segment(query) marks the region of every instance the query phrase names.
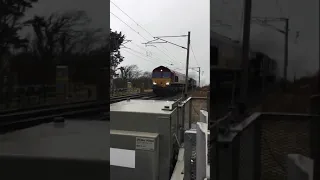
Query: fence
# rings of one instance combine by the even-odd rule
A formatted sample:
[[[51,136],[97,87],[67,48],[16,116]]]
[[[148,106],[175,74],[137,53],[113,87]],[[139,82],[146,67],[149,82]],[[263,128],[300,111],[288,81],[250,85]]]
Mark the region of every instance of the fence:
[[[208,158],[211,169],[210,174],[211,179],[224,180],[252,180],[287,179],[288,159],[288,154],[299,154],[313,159],[317,159],[317,148],[319,145],[317,138],[320,134],[318,127],[320,122],[320,116],[316,115],[296,114],[264,113],[255,113],[240,123],[228,127],[229,131],[225,128],[232,118],[231,112],[225,117],[220,119],[211,129],[211,135],[208,139],[208,145],[211,152],[208,152]],[[184,180],[196,180],[196,157],[197,131],[193,128],[185,131],[184,144]],[[184,105],[188,106],[192,99],[191,97]],[[215,126],[218,131],[213,131]]]
[[[12,90],[7,89],[3,88],[1,93],[3,98],[0,103],[0,109],[22,108],[34,106],[50,105],[59,104],[62,102],[58,102],[56,96],[56,85],[34,85],[32,86],[16,86],[12,88]],[[96,86],[88,86],[81,84],[69,84],[69,98],[64,103],[71,102],[79,102],[83,101],[96,100]]]
[[[210,104],[208,103],[209,99],[205,97],[190,97],[178,104],[178,125],[179,123],[178,131],[180,132],[178,137],[180,142],[184,142],[184,180],[195,180],[196,176],[196,133],[195,127],[196,129],[196,124],[200,119],[200,110],[204,109],[205,110],[209,109],[207,106]]]
[[[110,93],[111,91],[111,96],[113,97],[118,96],[127,95],[140,93],[140,89],[138,88],[119,88],[117,89],[111,90]]]
[[[219,133],[212,149],[216,150],[216,155],[211,157],[211,178],[219,180],[237,179],[240,180],[255,180],[260,179],[264,180],[271,179],[286,179],[287,173],[287,158],[288,154],[300,154],[309,157],[314,158],[316,154],[313,142],[320,132],[313,127],[318,121],[320,116],[312,115],[285,114],[267,113],[255,113],[239,124],[232,126],[229,132],[223,134]]]

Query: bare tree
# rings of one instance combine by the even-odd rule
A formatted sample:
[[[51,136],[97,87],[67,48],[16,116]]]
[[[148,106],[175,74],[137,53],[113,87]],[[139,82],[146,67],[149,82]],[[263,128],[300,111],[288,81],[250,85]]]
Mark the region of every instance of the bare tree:
[[[139,69],[137,65],[130,65],[128,66],[124,66],[119,68],[121,72],[121,78],[127,80],[131,81],[131,80],[139,78],[142,73]]]
[[[40,58],[53,60],[55,57],[62,56],[75,50],[77,44],[83,39],[78,37],[86,37],[86,39],[90,35],[95,34],[98,30],[92,31],[88,31],[85,33],[81,30],[92,21],[89,19],[84,11],[68,11],[70,12],[61,13],[57,12],[52,14],[47,18],[38,16],[34,16],[33,19],[26,21],[25,24],[32,26],[36,37],[34,43],[34,49],[40,57]],[[88,49],[88,44],[86,48]]]
[[[148,78],[152,78],[152,73],[147,71],[143,73],[142,76],[143,77]]]

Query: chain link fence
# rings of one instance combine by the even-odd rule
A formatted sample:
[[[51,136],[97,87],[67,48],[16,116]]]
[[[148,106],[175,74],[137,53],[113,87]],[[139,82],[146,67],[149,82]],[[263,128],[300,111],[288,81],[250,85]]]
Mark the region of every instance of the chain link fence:
[[[319,135],[319,131],[312,128],[314,123],[316,123],[320,116],[312,115],[286,114],[264,113],[255,113],[239,124],[232,126],[229,132],[224,134],[219,134],[216,143],[217,147],[214,147],[217,152],[216,156],[211,157],[211,171],[211,178],[222,180],[232,179],[243,180],[282,180],[287,178],[287,154],[300,154],[311,158],[315,158],[314,138]]]
[[[180,112],[181,112],[180,116],[182,124],[184,125],[183,131],[181,133],[184,144],[184,150],[185,148],[184,157],[184,180],[196,180],[196,156],[197,158],[196,150],[197,138],[196,123],[199,122],[200,118],[200,110],[207,110],[208,108],[207,106],[208,98],[204,97],[191,97],[186,100],[182,102],[179,108],[181,108]],[[208,157],[209,163],[210,165],[210,157]],[[210,143],[208,139],[208,147]],[[208,155],[210,155],[210,152],[208,152]],[[183,135],[184,132],[184,137]]]

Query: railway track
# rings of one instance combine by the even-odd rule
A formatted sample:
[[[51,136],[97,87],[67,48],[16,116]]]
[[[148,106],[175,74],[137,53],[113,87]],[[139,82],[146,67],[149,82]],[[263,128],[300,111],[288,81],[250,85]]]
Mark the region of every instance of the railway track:
[[[176,100],[182,97],[180,94],[175,96],[167,97],[160,97],[151,93],[143,93],[139,94],[122,96],[110,98],[110,100],[104,101],[91,101],[71,103],[66,103],[59,105],[48,105],[37,107],[33,107],[22,109],[13,109],[4,111],[0,111],[0,134],[9,132],[20,129],[31,127],[40,124],[54,121],[54,119],[58,117],[62,117],[70,119],[82,117],[100,117],[95,119],[109,121],[110,117],[108,112],[110,104],[129,99],[169,100]]]
[[[112,98],[106,101],[94,101],[74,103],[68,103],[60,105],[51,105],[33,108],[21,109],[15,109],[4,111],[0,111],[0,133],[4,133],[19,129],[25,128],[39,124],[53,121],[57,117],[67,117],[69,118],[83,116],[89,116],[93,114],[100,114],[106,111],[108,111],[110,103],[113,103],[128,99],[135,99],[139,98],[146,99],[153,99],[158,97],[150,93],[144,93],[128,96],[123,96]],[[105,120],[109,120],[106,117]]]

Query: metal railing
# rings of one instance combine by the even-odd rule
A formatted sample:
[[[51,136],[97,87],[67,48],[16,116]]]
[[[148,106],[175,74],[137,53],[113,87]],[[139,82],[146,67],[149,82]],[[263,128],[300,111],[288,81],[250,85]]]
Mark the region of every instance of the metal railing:
[[[228,113],[226,116],[218,120],[215,124],[210,127],[210,139],[208,136],[208,146],[212,147],[208,153],[208,158],[211,169],[210,174],[210,179],[223,180],[233,179],[242,180],[255,180],[259,179],[264,180],[275,179],[287,179],[287,162],[288,154],[298,154],[315,159],[317,155],[317,147],[319,144],[316,139],[320,134],[318,127],[320,115],[296,114],[264,113],[254,113],[243,121],[236,124],[232,124],[233,117],[233,113]],[[192,128],[185,131],[184,142],[184,180],[196,180],[196,144],[197,132],[194,127],[186,126]],[[184,103],[185,107],[190,105],[188,103],[192,102],[192,97]]]
[[[314,115],[292,114],[262,113],[255,113],[242,122],[229,128],[229,132],[224,133],[218,132],[216,140],[212,149],[216,151],[216,155],[211,158],[211,172],[210,174],[212,179],[222,180],[235,179],[241,180],[274,179],[286,179],[287,173],[287,154],[300,154],[312,158],[316,155],[313,143],[320,132],[313,128],[313,124],[318,123],[320,116]]]
[[[125,95],[136,94],[141,92],[139,88],[117,88],[119,89],[110,90],[111,94],[111,97],[120,96]]]
[[[14,86],[12,89],[12,93],[9,93],[9,89],[3,88],[2,96],[3,98],[0,103],[0,110],[5,110],[15,108],[22,108],[20,109],[48,105],[55,105],[63,103],[71,103],[76,102],[91,101],[96,100],[96,91],[95,87],[85,87],[83,86],[79,88],[73,88],[69,89],[68,94],[68,98],[62,102],[57,100],[56,85],[35,85],[31,86]]]
[[[192,180],[196,178],[196,133],[195,126],[198,121],[199,123],[200,115],[200,110],[208,110],[208,98],[202,97],[190,97],[180,102],[178,106],[178,125],[179,137],[180,144],[184,143],[184,180]]]

